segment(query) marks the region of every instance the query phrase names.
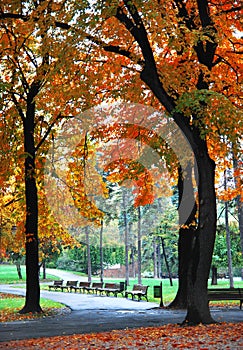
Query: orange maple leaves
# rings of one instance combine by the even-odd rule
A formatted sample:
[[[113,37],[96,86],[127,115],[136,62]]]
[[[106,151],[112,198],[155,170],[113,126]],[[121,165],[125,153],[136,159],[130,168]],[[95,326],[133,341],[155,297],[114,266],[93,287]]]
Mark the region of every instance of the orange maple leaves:
[[[77,334],[69,336],[57,336],[49,338],[43,338],[14,341],[0,343],[0,349],[6,349],[10,347],[14,350],[22,348],[27,349],[35,349],[36,346],[42,349],[82,349],[110,349],[114,350],[123,349],[139,349],[143,350],[150,349],[173,349],[178,348],[185,349],[208,349],[215,350],[239,348],[243,346],[242,336],[243,330],[243,324],[221,323],[222,324],[204,325],[199,325],[195,327],[183,327],[171,324],[159,327],[150,327],[134,329],[116,330],[110,332],[86,334]]]

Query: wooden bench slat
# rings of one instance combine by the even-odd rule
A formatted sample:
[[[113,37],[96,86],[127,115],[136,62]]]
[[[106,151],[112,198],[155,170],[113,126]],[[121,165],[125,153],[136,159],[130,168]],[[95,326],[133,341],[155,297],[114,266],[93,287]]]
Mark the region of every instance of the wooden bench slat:
[[[98,288],[102,288],[103,287],[103,283],[101,282],[93,282],[91,286],[89,287],[85,287],[85,289],[88,293],[91,292],[96,293],[97,295],[97,290]]]
[[[240,309],[242,309],[243,299],[243,288],[210,288],[212,289],[208,289],[208,301],[228,300],[239,300],[240,302]]]
[[[63,283],[63,280],[54,280],[52,285],[48,285],[50,291],[52,289],[56,290],[60,288],[60,290]]]
[[[81,293],[82,290],[83,292],[87,289],[85,288],[89,288],[91,286],[91,282],[85,281],[80,281],[78,285],[79,286],[72,287],[75,289],[75,293],[78,289]]]
[[[77,286],[78,281],[77,280],[75,281],[67,281],[65,286],[61,286],[62,292],[65,290],[67,290],[69,293],[69,291],[71,292],[73,287]]]
[[[123,290],[121,290],[120,285],[119,283],[105,283],[105,286],[101,288],[98,288],[97,291],[98,292],[100,293],[100,296],[103,292],[107,295],[105,296],[110,296],[108,295],[113,294],[116,298],[118,294],[119,293],[123,294]]]
[[[149,286],[145,286],[140,284],[136,284],[132,287],[134,288],[130,291],[126,291],[125,294],[126,299],[130,294],[132,296],[132,300],[134,300],[134,297],[137,296],[139,302],[143,296],[148,302],[147,291]]]

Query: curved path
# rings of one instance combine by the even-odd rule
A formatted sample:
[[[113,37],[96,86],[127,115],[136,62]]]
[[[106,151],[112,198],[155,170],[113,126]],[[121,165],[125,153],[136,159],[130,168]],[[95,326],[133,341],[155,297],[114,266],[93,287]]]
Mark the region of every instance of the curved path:
[[[119,298],[76,293],[46,291],[42,290],[41,297],[47,298],[56,301],[61,302],[70,308],[73,312],[55,317],[50,317],[25,321],[18,321],[14,322],[0,323],[0,341],[45,337],[60,335],[66,335],[108,331],[116,329],[135,328],[141,327],[158,326],[170,323],[172,324],[181,323],[184,319],[186,314],[185,310],[169,310],[159,308],[157,303],[152,303],[144,301],[137,302],[123,298]],[[215,309],[211,310],[213,318],[220,322],[243,322],[243,311],[236,308],[232,309]],[[48,269],[48,273],[61,277],[66,281],[75,279],[82,280],[79,276],[61,271]],[[25,288],[14,288],[17,286],[0,285],[0,292],[12,293],[21,295],[25,295]]]

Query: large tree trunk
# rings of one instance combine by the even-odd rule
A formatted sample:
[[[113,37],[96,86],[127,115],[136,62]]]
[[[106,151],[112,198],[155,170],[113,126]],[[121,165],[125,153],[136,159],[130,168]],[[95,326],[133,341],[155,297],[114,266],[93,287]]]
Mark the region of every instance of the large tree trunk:
[[[168,305],[169,308],[182,309],[187,309],[187,284],[189,264],[189,258],[192,253],[192,245],[193,239],[195,235],[196,225],[196,216],[197,208],[196,203],[194,199],[194,191],[192,181],[192,166],[188,164],[188,166],[183,174],[181,166],[178,169],[178,185],[177,183],[179,198],[178,209],[180,229],[179,228],[178,251],[178,288],[177,293],[174,300]],[[185,223],[184,221],[186,205],[181,201],[190,202],[194,201],[195,203],[194,208]],[[186,194],[183,194],[183,187]]]
[[[198,128],[190,126],[187,118],[180,114],[175,113],[173,116],[175,122],[185,135],[194,153],[197,165],[198,173],[198,212],[199,210],[198,227],[192,240],[192,252],[189,263],[188,272],[188,277],[187,292],[188,298],[187,313],[185,322],[196,324],[199,323],[213,323],[214,321],[210,314],[207,296],[207,287],[214,245],[216,232],[216,198],[214,185],[215,171],[215,163],[209,156],[206,141],[202,139]],[[157,74],[150,65],[145,67],[141,75],[142,80],[147,84],[158,98],[162,104],[167,105],[168,111],[172,108],[168,99],[165,99],[165,95]]]
[[[34,125],[35,105],[33,101],[35,94],[30,93],[28,97],[26,118],[23,119],[24,129],[24,150],[26,155],[25,162],[25,185],[26,207],[26,221],[25,225],[26,243],[26,298],[24,307],[19,313],[26,313],[31,312],[36,313],[42,312],[40,305],[40,295],[39,274],[38,241],[38,202],[37,189],[35,175],[35,157],[34,134]]]
[[[202,323],[206,324],[215,322],[211,316],[208,303],[207,292],[208,281],[212,257],[215,239],[216,227],[216,199],[214,186],[215,164],[209,156],[207,150],[206,141],[205,143],[202,139],[195,151],[195,154],[198,167],[198,175],[199,179],[198,184],[199,219],[198,226],[193,239],[192,253],[189,261],[187,290],[188,296],[187,314],[184,323],[195,324]]]
[[[240,238],[241,246],[242,260],[243,258],[243,203],[241,199],[241,195],[239,193],[235,200],[237,209],[239,226]],[[237,187],[240,185],[241,181],[240,177],[237,173],[237,171],[239,168],[239,164],[238,159],[234,156],[234,152],[233,155],[233,160],[234,172],[236,173],[234,177],[235,185]],[[243,279],[243,267],[242,269],[242,281]]]

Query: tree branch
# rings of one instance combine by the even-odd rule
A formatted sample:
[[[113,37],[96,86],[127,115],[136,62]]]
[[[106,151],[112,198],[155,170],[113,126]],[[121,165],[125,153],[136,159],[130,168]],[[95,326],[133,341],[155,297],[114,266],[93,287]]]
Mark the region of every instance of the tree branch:
[[[72,118],[75,116],[63,116],[59,114],[55,119],[48,127],[44,135],[40,141],[35,148],[35,151],[39,151],[38,150],[42,145],[49,135],[57,121],[58,120],[66,118]]]
[[[208,37],[210,39],[208,40],[204,40],[206,41],[206,45],[204,45],[203,41],[199,40],[195,46],[195,50],[197,54],[199,62],[204,65],[210,70],[212,69],[214,57],[215,52],[217,47],[216,36],[217,31],[211,18],[208,4],[208,0],[197,0],[198,7],[200,20],[204,31],[204,35]]]

